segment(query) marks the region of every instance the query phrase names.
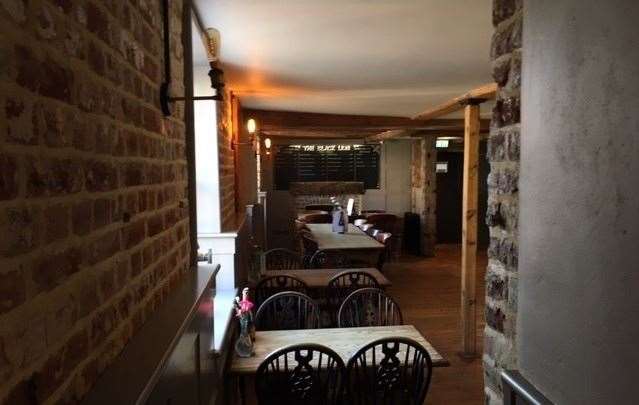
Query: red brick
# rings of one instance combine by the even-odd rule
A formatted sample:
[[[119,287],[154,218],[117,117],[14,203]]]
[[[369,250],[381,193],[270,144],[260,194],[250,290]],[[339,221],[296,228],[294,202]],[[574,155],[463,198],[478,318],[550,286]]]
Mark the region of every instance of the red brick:
[[[104,226],[108,225],[112,223],[114,219],[115,204],[114,200],[105,198],[99,198],[94,201],[93,206],[94,220],[94,224],[93,229],[98,229]]]
[[[120,319],[125,319],[129,317],[131,313],[131,309],[133,304],[133,298],[131,294],[127,293],[122,296],[119,300],[116,305],[117,305],[118,312]]]
[[[172,208],[166,211],[165,212],[165,222],[166,228],[172,227],[179,219],[176,208]]]
[[[33,126],[34,134],[44,140],[45,144],[51,147],[64,147],[72,144],[72,133],[66,130],[65,125],[66,118],[63,111],[57,106],[45,103],[36,103],[34,107],[33,116]]]
[[[0,244],[0,254],[9,257],[29,252],[39,245],[40,241],[41,229],[40,225],[42,222],[39,209],[35,207],[11,207],[0,211]]]
[[[32,197],[51,196],[76,193],[80,191],[82,187],[82,179],[83,175],[82,168],[77,162],[68,159],[62,160],[32,159],[28,161],[27,170],[27,196]]]
[[[135,132],[128,130],[123,130],[121,134],[124,140],[126,147],[126,152],[128,156],[138,156],[139,152],[138,136]]]
[[[148,191],[146,190],[142,190],[138,192],[138,198],[139,212],[143,212],[147,210],[148,205],[147,203],[147,199]]]
[[[97,309],[100,303],[99,301],[97,285],[99,283],[93,278],[85,278],[79,287],[74,290],[73,295],[74,299],[77,303],[78,315],[79,319],[83,318]]]
[[[115,307],[111,306],[99,312],[93,319],[91,323],[91,343],[93,347],[98,345],[105,340],[108,335],[112,332],[116,325],[117,315]]]
[[[133,253],[132,253],[130,257],[131,277],[135,277],[142,272],[142,252],[143,251],[139,250]]]
[[[134,222],[130,223],[123,229],[122,234],[122,240],[124,245],[127,250],[137,245],[145,239],[146,233],[146,223],[145,219],[141,219]]]
[[[87,255],[86,259],[88,263],[92,265],[108,258],[117,253],[120,249],[120,230],[115,230],[107,233],[102,236],[89,245],[86,254]]]
[[[152,245],[148,245],[143,248],[142,254],[143,256],[143,268],[146,268],[155,261],[156,258],[154,254],[154,250]]]
[[[148,232],[149,236],[153,236],[163,231],[164,229],[163,217],[162,213],[158,213],[149,217],[147,222],[148,228]]]
[[[24,302],[26,298],[26,289],[25,285],[24,272],[21,270],[14,270],[4,274],[0,274],[0,315],[18,306]]]
[[[143,111],[143,116],[144,128],[150,131],[157,133],[162,133],[162,121],[160,113],[158,110],[152,109],[144,106]],[[146,100],[149,101],[154,101],[152,100]]]
[[[70,248],[61,252],[44,255],[38,260],[33,272],[33,279],[35,283],[40,291],[49,291],[62,283],[70,276],[78,271],[80,267],[81,257],[80,251],[76,248]]]
[[[6,140],[9,142],[22,144],[33,145],[38,143],[38,138],[37,133],[32,126],[31,114],[32,106],[21,99],[9,96],[6,100],[5,105],[5,113],[7,121],[7,135]]]
[[[138,194],[137,192],[133,192],[126,195],[126,211],[129,215],[133,215],[139,212],[138,205]]]
[[[102,9],[97,6],[93,2],[89,2],[86,7],[87,23],[87,28],[105,42],[109,43],[109,33],[110,29],[109,24],[109,20],[108,16]]]
[[[89,44],[87,58],[89,64],[93,71],[100,75],[104,75],[106,71],[106,66],[105,57],[101,49],[95,41],[91,41]]]
[[[157,64],[147,55],[145,55],[142,70],[144,73],[150,80],[155,81],[159,81],[159,69]]]
[[[109,191],[118,187],[118,181],[117,170],[112,163],[108,163],[101,161],[89,161],[85,163],[85,169],[86,187],[89,192],[104,191]]]
[[[45,242],[49,243],[67,237],[70,232],[70,207],[60,204],[58,204],[53,206],[49,207],[44,210],[44,218],[46,222],[45,231]]]
[[[113,268],[108,268],[102,272],[99,277],[100,283],[101,301],[106,302],[115,294],[117,290],[115,278],[115,272]]]
[[[77,235],[85,235],[91,230],[92,218],[92,212],[93,202],[90,200],[85,200],[81,202],[74,205],[72,209],[72,223],[73,233]]]
[[[4,154],[0,154],[0,200],[8,200],[16,198],[19,190],[17,178],[18,170],[17,162],[15,158]]]
[[[71,102],[71,92],[74,82],[74,75],[72,71],[67,68],[62,66],[55,60],[47,56],[44,61],[37,60],[28,48],[21,46],[16,46],[15,49],[16,60],[18,65],[18,74],[16,80],[17,84],[32,91],[47,97],[51,97],[62,101]]]
[[[140,162],[128,162],[122,169],[122,175],[124,186],[130,187],[135,186],[143,185],[145,182],[145,167],[144,163]]]
[[[36,396],[38,403],[42,403],[54,393],[64,381],[75,367],[88,355],[88,336],[86,330],[81,330],[71,337],[71,338],[60,351],[50,357],[39,371],[34,374],[34,379]]]
[[[73,0],[52,0],[53,4],[54,4],[60,8],[65,14],[70,14],[73,9]]]
[[[96,139],[95,150],[98,153],[107,154],[111,154],[115,151],[116,145],[118,141],[118,134],[114,126],[108,126],[102,123],[94,125],[95,141]]]
[[[158,164],[151,164],[153,165],[149,165],[147,172],[147,183],[150,184],[158,184],[162,183],[162,177],[163,173],[162,170],[162,166]]]

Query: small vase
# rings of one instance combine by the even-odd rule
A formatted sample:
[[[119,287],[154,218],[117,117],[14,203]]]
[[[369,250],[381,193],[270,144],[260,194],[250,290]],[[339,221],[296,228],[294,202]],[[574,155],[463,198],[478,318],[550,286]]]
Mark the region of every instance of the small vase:
[[[240,334],[236,342],[235,347],[236,354],[240,357],[249,357],[253,356],[254,352],[254,347],[253,340],[250,335],[249,326],[249,316],[243,316],[240,320]]]

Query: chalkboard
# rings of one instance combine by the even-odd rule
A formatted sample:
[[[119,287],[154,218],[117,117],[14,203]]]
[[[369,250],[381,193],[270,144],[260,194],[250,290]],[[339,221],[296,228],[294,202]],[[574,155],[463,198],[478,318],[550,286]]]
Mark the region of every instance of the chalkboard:
[[[278,147],[275,151],[274,162],[274,182],[276,190],[289,190],[289,182],[336,181],[362,181],[367,189],[379,189],[379,168],[380,150],[379,145],[287,145]]]

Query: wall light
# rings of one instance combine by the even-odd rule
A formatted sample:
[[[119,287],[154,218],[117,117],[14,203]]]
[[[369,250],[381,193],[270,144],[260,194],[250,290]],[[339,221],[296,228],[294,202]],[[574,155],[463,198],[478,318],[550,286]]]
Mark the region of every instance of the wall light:
[[[264,145],[266,150],[266,154],[269,155],[270,155],[270,151],[272,143],[270,138],[265,138],[264,141]]]
[[[245,142],[237,142],[233,141],[231,144],[232,149],[239,145],[251,145],[252,149],[256,154],[259,146],[258,142],[259,142],[257,135],[258,130],[257,129],[257,123],[255,119],[251,118],[246,121],[246,128],[248,135],[248,140]]]
[[[185,94],[182,96],[173,96],[171,93],[171,84],[172,80],[171,69],[171,45],[170,40],[171,36],[170,17],[170,0],[162,0],[162,8],[164,48],[164,79],[160,86],[159,101],[164,116],[170,116],[172,103],[179,101],[185,101],[190,102],[200,100],[209,100],[222,101],[224,92],[224,71],[217,66],[217,54],[214,58],[209,55],[209,65],[210,69],[208,75],[211,81],[211,88],[216,91],[214,95],[206,96],[193,96],[193,94]],[[219,52],[219,32],[212,28],[207,30],[207,40],[209,48],[209,54]]]
[[[256,131],[257,127],[256,121],[252,118],[249,118],[247,122],[247,130],[250,135],[254,135]]]

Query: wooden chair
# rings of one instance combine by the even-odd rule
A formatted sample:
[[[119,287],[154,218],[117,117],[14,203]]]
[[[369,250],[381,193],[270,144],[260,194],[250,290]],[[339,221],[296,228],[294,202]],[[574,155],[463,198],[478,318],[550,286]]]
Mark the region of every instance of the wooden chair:
[[[375,228],[382,230],[385,232],[395,232],[395,230],[398,218],[394,214],[376,213],[372,214],[366,216],[367,223],[373,224]]]
[[[295,247],[302,257],[304,254],[304,247],[302,239],[302,234],[306,233],[310,233],[306,223],[298,219],[294,219],[294,229],[293,231]]]
[[[362,231],[368,233],[369,230],[374,228],[374,226],[373,224],[365,223],[366,224],[362,224],[360,228]]]
[[[337,312],[344,299],[353,292],[361,288],[369,287],[376,288],[380,288],[379,284],[375,278],[368,273],[360,271],[344,271],[332,277],[327,284],[326,293],[326,304],[328,311],[331,316],[331,324],[335,325],[337,322]]]
[[[275,248],[277,249],[272,249],[264,253],[266,270],[281,270],[298,269],[303,268],[302,263],[302,259],[299,254],[291,250],[282,248]]]
[[[403,320],[400,308],[395,301],[381,290],[377,288],[361,288],[351,293],[340,306],[337,317],[338,327],[386,326],[397,325],[403,325]]]
[[[308,329],[315,329],[320,327],[319,308],[315,301],[305,294],[292,291],[284,291],[273,295],[268,298],[260,305],[255,316],[255,325],[257,330],[285,330]]]
[[[255,289],[255,304],[257,308],[271,296],[284,291],[293,291],[305,294],[307,293],[307,285],[302,281],[295,277],[286,275],[279,275],[275,276],[270,276],[263,279],[258,283]]]
[[[387,259],[391,256],[391,252],[392,246],[391,247],[392,234],[388,232],[383,233],[378,233],[375,237],[378,242],[382,243],[385,247],[383,251],[379,255],[377,265],[378,270],[382,271],[384,265]]]
[[[308,214],[298,218],[302,221],[306,223],[315,224],[331,224],[332,222],[332,215],[328,214]]]
[[[302,245],[302,252],[303,268],[312,268],[311,264],[311,260],[314,255],[318,250],[318,245],[310,232],[303,232],[300,234]]]
[[[426,349],[412,339],[400,337],[391,337],[373,341],[360,349],[348,360],[344,385],[345,398],[344,403],[358,405],[407,404],[414,405],[423,404],[428,391],[432,374],[432,361]]]
[[[347,255],[340,251],[334,250],[327,251],[321,250],[317,250],[312,256],[309,264],[310,268],[321,268],[325,269],[336,268],[347,268],[352,267],[351,262]]]
[[[300,405],[336,405],[341,403],[342,386],[345,366],[340,356],[331,349],[322,345],[312,344],[302,344],[286,347],[278,350],[269,355],[258,367],[255,377],[255,386],[258,405],[279,405],[283,404]]]
[[[366,219],[355,219],[353,222],[353,224],[357,227],[361,229],[362,225],[366,224]]]

